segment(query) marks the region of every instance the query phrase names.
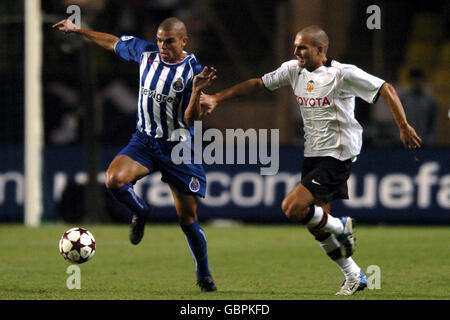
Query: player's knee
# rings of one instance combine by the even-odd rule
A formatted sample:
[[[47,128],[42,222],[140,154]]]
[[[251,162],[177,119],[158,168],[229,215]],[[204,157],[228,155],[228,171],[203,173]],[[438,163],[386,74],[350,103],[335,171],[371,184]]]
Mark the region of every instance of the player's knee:
[[[281,208],[283,212],[284,212],[287,217],[289,217],[290,211],[290,203],[286,198],[282,201]]]
[[[105,183],[106,187],[110,188],[111,189],[119,188],[128,183],[128,182],[125,175],[119,172],[113,172],[107,171],[106,176]]]
[[[300,221],[306,214],[308,210],[308,207],[306,207],[295,201],[285,198],[282,203],[282,210],[290,221],[296,222]]]
[[[187,211],[180,214],[179,213],[178,221],[179,219],[179,224],[186,225],[188,225],[194,223],[197,219],[196,214],[195,212]]]

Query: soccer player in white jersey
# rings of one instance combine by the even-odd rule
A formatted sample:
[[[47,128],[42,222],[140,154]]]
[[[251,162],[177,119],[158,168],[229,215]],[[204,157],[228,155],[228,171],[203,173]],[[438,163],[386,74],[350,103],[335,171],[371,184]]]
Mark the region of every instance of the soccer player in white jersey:
[[[294,42],[294,55],[296,59],[284,63],[276,70],[261,77],[247,80],[213,95],[201,94],[200,103],[206,107],[205,114],[210,114],[219,102],[236,97],[250,95],[266,88],[271,91],[283,86],[291,86],[300,108],[303,120],[305,136],[304,157],[301,182],[286,196],[281,205],[283,211],[290,220],[302,222],[315,237],[321,247],[343,272],[345,279],[337,295],[351,295],[367,286],[367,279],[363,272],[351,257],[354,250],[354,242],[351,217],[334,218],[330,213],[332,201],[336,199],[348,199],[347,182],[351,172],[351,167],[361,149],[362,141],[362,128],[354,117],[355,95],[370,103],[375,103],[380,94],[388,105],[400,130],[400,137],[406,148],[420,147],[421,140],[407,121],[402,105],[392,85],[381,79],[367,73],[353,65],[340,63],[326,56],[328,45],[328,36],[319,26],[309,26],[298,32]]]
[[[201,117],[200,91],[211,83],[215,78],[215,68],[202,68],[193,54],[185,52],[184,48],[188,42],[186,27],[182,21],[172,17],[164,20],[157,29],[156,44],[131,36],[125,35],[119,38],[113,35],[79,28],[69,20],[63,20],[52,27],[67,33],[77,33],[91,40],[101,47],[114,52],[125,60],[138,62],[140,69],[139,90],[136,131],[129,143],[112,161],[106,173],[106,186],[111,195],[124,205],[133,214],[130,232],[130,241],[134,244],[138,244],[143,236],[147,217],[152,208],[134,192],[133,186],[136,181],[153,172],[160,171],[162,175],[161,180],[169,184],[174,199],[180,225],[185,235],[196,265],[197,283],[202,291],[209,292],[217,290],[209,269],[206,238],[203,229],[198,225],[196,196],[204,197],[206,188],[206,176],[202,166],[198,164],[174,164],[171,158],[171,150],[179,142],[176,130],[190,133],[193,139],[193,122]]]

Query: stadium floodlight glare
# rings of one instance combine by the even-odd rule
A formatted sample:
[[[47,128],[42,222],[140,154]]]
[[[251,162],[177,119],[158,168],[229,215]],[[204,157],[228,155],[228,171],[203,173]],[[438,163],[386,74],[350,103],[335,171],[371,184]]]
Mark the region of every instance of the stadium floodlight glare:
[[[25,72],[24,76],[25,82],[25,130],[24,134],[25,174],[25,189],[24,222],[26,226],[35,227],[39,226],[43,209],[42,192],[42,146],[43,142],[42,127],[42,95],[41,84],[42,54],[42,33],[41,0],[25,0]]]

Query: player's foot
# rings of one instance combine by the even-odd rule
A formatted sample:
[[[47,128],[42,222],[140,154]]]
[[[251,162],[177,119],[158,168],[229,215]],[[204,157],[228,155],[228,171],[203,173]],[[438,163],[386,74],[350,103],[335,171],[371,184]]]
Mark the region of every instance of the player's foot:
[[[211,276],[208,276],[198,279],[197,283],[200,288],[202,292],[212,292],[217,291],[213,278]]]
[[[352,227],[353,222],[351,218],[349,217],[343,217],[339,219],[343,225],[344,229],[342,234],[336,236],[337,240],[340,242],[342,255],[343,257],[348,258],[353,254],[355,245],[355,241],[353,235],[353,225]]]
[[[149,209],[146,217],[140,218],[136,215],[133,215],[130,228],[129,238],[131,243],[135,245],[137,245],[142,239],[144,235],[144,232],[146,220],[147,216],[151,214],[152,210],[152,206],[151,205],[147,203]]]
[[[344,281],[339,292],[336,293],[336,295],[352,295],[354,294],[358,291],[360,291],[367,287],[367,278],[363,271],[361,269],[359,277],[353,280],[344,280]]]
[[[136,245],[142,240],[144,233],[145,226],[145,222],[146,222],[144,218],[140,218],[136,215],[133,215],[131,223],[130,231],[129,236],[130,242],[135,245]]]

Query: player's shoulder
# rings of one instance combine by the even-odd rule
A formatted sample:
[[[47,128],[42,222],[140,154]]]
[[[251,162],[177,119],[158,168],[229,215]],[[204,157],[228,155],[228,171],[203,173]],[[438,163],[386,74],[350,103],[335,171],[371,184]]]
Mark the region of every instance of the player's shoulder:
[[[343,63],[337,61],[333,59],[330,64],[331,67],[334,67],[339,69],[343,71],[343,72],[348,71],[355,70],[359,70],[360,68],[353,64]]]
[[[291,80],[297,75],[301,72],[302,68],[301,69],[298,65],[298,61],[296,60],[290,60],[281,64],[281,65],[276,72],[280,72],[284,74],[288,75]]]
[[[191,65],[200,65],[196,57],[193,53],[186,53],[187,55],[187,59]]]
[[[281,64],[281,68],[283,68],[289,71],[297,71],[299,69],[298,65],[298,61],[294,59],[285,62]]]
[[[351,77],[353,75],[361,72],[362,70],[357,66],[353,64],[343,63],[339,62],[335,60],[332,60],[330,64],[331,67],[338,69],[341,74],[343,78]]]
[[[193,53],[189,53],[187,57],[187,61],[191,67],[194,72],[194,74],[197,74],[201,72],[203,68],[202,67]]]

